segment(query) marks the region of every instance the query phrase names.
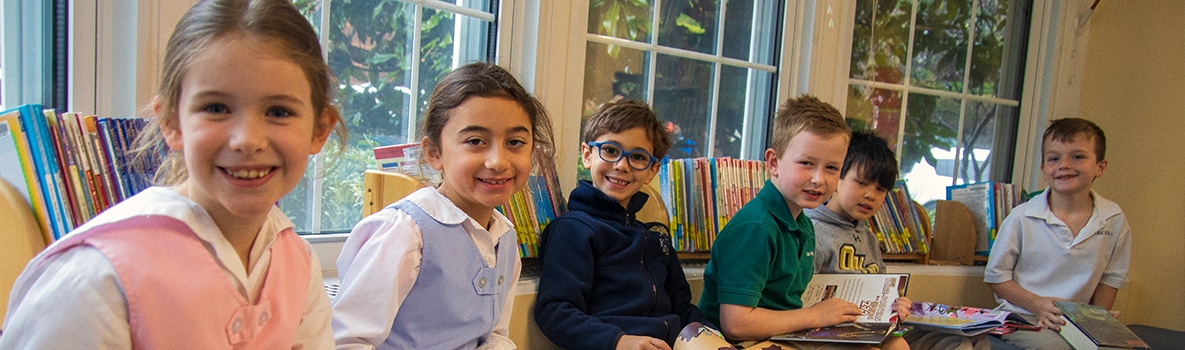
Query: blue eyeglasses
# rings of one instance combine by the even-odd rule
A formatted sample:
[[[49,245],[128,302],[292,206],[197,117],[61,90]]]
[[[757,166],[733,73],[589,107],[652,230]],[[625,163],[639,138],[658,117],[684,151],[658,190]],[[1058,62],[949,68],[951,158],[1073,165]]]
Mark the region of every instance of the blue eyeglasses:
[[[661,161],[648,152],[644,150],[625,151],[621,145],[615,142],[609,141],[603,142],[585,142],[590,147],[595,147],[599,149],[598,154],[601,159],[609,163],[615,164],[624,158],[627,159],[627,164],[632,168],[636,170],[645,170],[655,163]]]

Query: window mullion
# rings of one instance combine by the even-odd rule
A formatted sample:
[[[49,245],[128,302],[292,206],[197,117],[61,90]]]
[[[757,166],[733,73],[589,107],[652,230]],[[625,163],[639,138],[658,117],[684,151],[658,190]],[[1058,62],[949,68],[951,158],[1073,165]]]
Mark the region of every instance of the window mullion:
[[[647,93],[646,94],[647,104],[652,106],[655,102],[655,91],[657,56],[657,50],[651,49],[647,51],[648,63],[646,66],[646,75],[647,79],[646,86]],[[651,15],[651,25],[647,42],[653,49],[658,47],[657,41],[659,24],[661,19],[659,14],[661,13],[662,0],[655,0],[655,5]]]
[[[717,22],[716,32],[715,53],[717,60],[712,63],[714,67],[712,80],[710,96],[707,137],[707,144],[703,155],[707,157],[712,157],[714,152],[716,140],[717,124],[719,109],[719,99],[722,70],[723,66],[719,60],[723,57],[722,53],[724,37],[725,19],[727,16],[727,1],[721,1],[719,6],[719,10],[716,18]]]
[[[323,226],[321,214],[323,210],[325,159],[324,153],[320,152],[313,156],[312,163],[314,176],[310,181],[310,187],[308,204],[309,222],[310,232],[315,234],[323,232]],[[329,44],[329,35],[331,16],[331,8],[333,0],[323,0],[321,12],[318,25],[321,36],[320,44],[324,61],[328,62]]]
[[[417,120],[419,101],[420,97],[419,90],[420,70],[418,65],[413,65],[410,74],[410,94],[406,127],[407,131],[406,137],[408,142],[415,142],[415,137],[417,130]],[[422,20],[423,8],[420,4],[415,4],[414,16],[412,34],[412,39],[411,62],[420,62]]]
[[[967,115],[967,108],[968,100],[965,98],[960,98],[960,106],[956,134],[956,144],[954,158],[952,177],[955,184],[959,183],[961,167],[964,162],[962,158],[963,153],[962,150],[966,145],[964,143],[964,133]],[[968,28],[967,34],[966,55],[964,65],[964,74],[960,93],[965,96],[969,95],[970,73],[972,62],[972,53],[974,45],[974,39],[976,32],[976,12],[978,0],[972,0],[972,5],[970,9]],[[970,154],[974,157],[973,150]]]
[[[911,14],[905,61],[905,70],[903,76],[903,85],[908,88],[912,86],[912,81],[911,77],[912,73],[913,51],[916,30],[917,16],[919,9],[918,0],[912,0]],[[896,153],[899,159],[902,158],[902,154],[904,147],[905,127],[907,119],[913,117],[907,113],[908,109],[910,95],[908,91],[903,93],[899,114],[900,115],[897,134]],[[876,23],[873,23],[874,28]]]

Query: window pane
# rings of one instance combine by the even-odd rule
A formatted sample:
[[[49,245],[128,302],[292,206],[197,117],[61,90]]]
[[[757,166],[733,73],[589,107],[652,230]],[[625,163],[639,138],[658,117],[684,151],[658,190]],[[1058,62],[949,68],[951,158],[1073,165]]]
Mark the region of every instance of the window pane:
[[[723,48],[721,54],[726,57],[758,63],[770,65],[774,64],[775,31],[780,28],[779,20],[781,11],[778,1],[770,0],[757,0],[755,1],[738,1],[726,2]]]
[[[589,7],[588,33],[601,35],[642,42],[648,42],[651,28],[651,14],[653,10],[653,5],[651,1],[640,0],[636,1],[590,1]]]
[[[1015,121],[1017,115],[1015,108],[1001,105],[982,102],[969,102],[966,113],[958,158],[959,164],[957,183],[972,183],[994,180],[1007,180],[1010,176],[1010,163],[1008,158],[1001,159],[999,153],[1008,154],[1014,153],[1015,143],[996,141],[1014,139]],[[1006,169],[995,169],[1001,167]]]
[[[413,127],[420,125],[427,106],[429,96],[439,80],[455,67],[474,62],[486,61],[490,51],[488,39],[492,24],[488,22],[474,18],[428,8],[424,8],[422,12],[421,46],[420,51],[418,91],[419,101]],[[458,40],[453,40],[455,32]]]
[[[891,148],[896,149],[901,118],[902,96],[901,92],[892,90],[872,88],[864,86],[850,85],[849,89],[846,112],[847,121],[854,130],[870,131],[889,142]]]
[[[332,141],[322,153],[324,160],[318,164],[311,162],[301,183],[279,203],[297,225],[296,231],[347,232],[361,217],[363,170],[374,168],[373,147],[404,143],[414,140],[415,124],[425,105],[428,95],[442,75],[461,63],[490,60],[493,24],[485,21],[421,6],[421,17],[416,17],[416,4],[395,0],[374,1],[333,1],[327,33],[322,33],[322,40],[328,40],[328,62],[338,81],[337,104],[350,132],[349,144],[339,152]],[[295,4],[317,28],[320,21],[321,0],[295,0]],[[490,0],[464,0],[449,2],[489,13],[492,6]],[[321,183],[320,198],[314,198],[313,185]],[[320,178],[315,171],[317,166],[322,166]],[[420,41],[414,42],[417,33]]]
[[[705,155],[705,147],[707,146],[709,113],[711,102],[713,68],[711,63],[667,55],[659,54],[656,61],[656,76],[653,107],[660,120],[671,122],[671,136],[673,144],[670,156],[674,158],[701,157]]]
[[[903,83],[909,36],[909,27],[913,6],[910,0],[887,1],[857,0],[854,28],[850,77],[856,79],[894,83]]]
[[[685,0],[681,1],[667,1],[662,3],[662,12],[660,16],[660,26],[658,40],[659,45],[711,54],[715,53],[717,33],[717,21],[718,5],[716,0]]]
[[[647,100],[646,78],[645,73],[648,68],[648,59],[649,55],[642,51],[597,43],[589,42],[586,47],[586,57],[584,87],[584,110],[583,117],[588,117],[599,106],[607,102],[628,99],[643,101]]]
[[[919,5],[914,33],[913,62],[910,79],[914,80],[913,85],[954,92],[962,92],[967,55],[968,25],[972,11],[970,0],[960,0],[956,1],[919,1]]]
[[[293,0],[294,5],[312,25],[312,26],[319,36],[321,36],[320,20],[322,8],[322,0]]]
[[[769,120],[770,91],[772,91],[773,74],[764,71],[728,66],[722,66],[714,146],[713,157],[727,156],[737,158],[744,158],[744,142],[750,142],[749,147],[765,147],[754,140],[744,140],[746,120],[751,122]],[[750,132],[750,135],[760,135],[763,131],[759,133]],[[747,120],[746,115],[751,115]],[[757,122],[753,124],[764,124]]]
[[[436,0],[448,3],[462,6],[468,8],[476,10],[480,10],[484,12],[490,12],[491,4],[491,0]]]
[[[945,188],[953,183],[955,158],[954,156],[960,109],[960,99],[912,93],[908,95],[906,124],[901,153],[898,155],[901,166],[900,171],[906,181],[913,198],[920,203],[945,198]]]
[[[1024,11],[1028,0],[980,0],[976,24],[976,39],[974,43],[970,76],[970,93],[1012,99],[1019,99],[1021,74],[1024,66],[1024,54],[1027,44],[1028,20]]]

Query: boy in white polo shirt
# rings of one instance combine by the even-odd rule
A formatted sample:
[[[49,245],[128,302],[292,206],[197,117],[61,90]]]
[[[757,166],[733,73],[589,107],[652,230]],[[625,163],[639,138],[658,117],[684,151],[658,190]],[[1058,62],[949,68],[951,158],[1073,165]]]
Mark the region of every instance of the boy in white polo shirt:
[[[1098,305],[1110,310],[1114,303],[1118,289],[1126,284],[1131,244],[1131,230],[1119,206],[1091,190],[1092,184],[1106,170],[1104,133],[1097,125],[1084,119],[1067,118],[1053,121],[1043,135],[1041,171],[1049,187],[1041,194],[1015,208],[1001,225],[985,270],[985,280],[1005,310],[1030,315],[1046,329],[1035,332],[1017,332],[1001,337],[1007,342],[1024,348],[1071,349],[1056,331],[1065,324],[1057,317],[1062,314],[1054,305],[1054,301],[1065,300]]]

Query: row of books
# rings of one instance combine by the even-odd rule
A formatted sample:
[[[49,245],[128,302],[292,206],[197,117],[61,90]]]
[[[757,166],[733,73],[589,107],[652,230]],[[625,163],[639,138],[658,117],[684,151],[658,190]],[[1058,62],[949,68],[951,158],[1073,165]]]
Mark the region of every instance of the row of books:
[[[136,118],[122,119],[100,117],[69,112],[61,113],[33,104],[26,104],[11,110],[0,112],[0,175],[17,189],[28,202],[48,242],[54,241],[104,210],[150,186],[151,177],[159,163],[159,159],[146,159],[142,162],[133,160],[129,154],[133,141],[147,123],[144,119]]]
[[[877,238],[884,253],[927,253],[929,249],[922,225],[927,224],[922,222],[923,215],[919,212],[913,201],[903,180],[898,180],[895,184],[893,189],[886,193],[884,205],[880,209],[869,221],[870,228]]]
[[[538,257],[540,248],[539,237],[545,227],[551,222],[567,211],[565,198],[559,185],[559,180],[554,167],[542,167],[540,174],[531,176],[526,187],[514,194],[506,205],[496,208],[514,224],[518,241],[520,257],[529,258]]]
[[[526,186],[511,197],[507,205],[495,208],[514,224],[521,258],[539,257],[539,236],[547,225],[567,211],[565,196],[560,187],[558,175],[553,166],[542,166],[538,174],[530,177]],[[419,161],[420,145],[416,143],[382,146],[372,149],[380,170],[405,174],[420,179],[425,183],[432,185],[440,184],[440,173]]]
[[[980,182],[978,183],[948,186],[946,190],[947,200],[957,201],[965,205],[972,214],[976,230],[977,239],[975,250],[976,255],[987,256],[996,237],[997,229],[1013,208],[1027,200],[1026,192],[1020,185],[997,182]]]
[[[763,161],[728,158],[691,158],[687,159],[673,159],[663,163],[658,171],[659,190],[668,211],[672,242],[677,251],[686,252],[709,251],[717,234],[746,202],[755,198],[769,176]]]

